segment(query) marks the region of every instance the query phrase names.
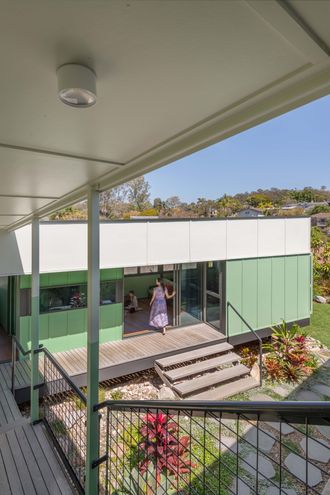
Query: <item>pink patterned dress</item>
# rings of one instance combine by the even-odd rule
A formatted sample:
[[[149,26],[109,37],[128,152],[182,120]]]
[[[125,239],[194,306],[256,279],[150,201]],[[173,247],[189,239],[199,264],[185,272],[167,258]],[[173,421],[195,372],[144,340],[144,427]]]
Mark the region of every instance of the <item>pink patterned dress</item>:
[[[150,314],[149,325],[158,328],[165,328],[168,324],[168,319],[166,299],[165,293],[161,287],[156,287],[155,292],[155,298],[151,308]]]

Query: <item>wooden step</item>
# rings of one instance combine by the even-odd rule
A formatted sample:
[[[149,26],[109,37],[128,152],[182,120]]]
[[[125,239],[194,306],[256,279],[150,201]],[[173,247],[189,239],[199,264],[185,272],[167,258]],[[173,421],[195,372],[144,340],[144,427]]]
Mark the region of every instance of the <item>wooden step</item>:
[[[189,400],[222,400],[231,396],[247,391],[260,385],[258,381],[254,378],[250,376],[239,379],[219,386],[205,391],[201,393],[195,395],[189,396]]]
[[[231,352],[226,354],[213,358],[198,362],[179,368],[174,369],[169,371],[165,371],[164,374],[171,382],[177,381],[187,377],[201,373],[215,368],[225,365],[240,361],[241,358],[235,353]]]
[[[161,368],[164,368],[184,363],[184,362],[193,361],[198,359],[216,354],[225,352],[233,349],[232,345],[226,342],[218,344],[204,347],[195,350],[173,355],[165,358],[159,359],[155,361]]]
[[[198,391],[220,384],[220,383],[240,377],[249,373],[251,371],[244,365],[240,364],[211,374],[207,374],[197,378],[190,380],[184,382],[173,386],[173,390],[181,396],[183,397],[191,394]]]

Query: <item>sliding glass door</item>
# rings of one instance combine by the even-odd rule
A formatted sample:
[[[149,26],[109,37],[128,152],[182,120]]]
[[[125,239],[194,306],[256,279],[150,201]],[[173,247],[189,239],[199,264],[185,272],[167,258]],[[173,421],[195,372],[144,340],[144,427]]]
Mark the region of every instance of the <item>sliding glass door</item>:
[[[202,263],[188,263],[181,265],[180,276],[180,288],[179,317],[180,325],[183,326],[199,323],[202,319]]]

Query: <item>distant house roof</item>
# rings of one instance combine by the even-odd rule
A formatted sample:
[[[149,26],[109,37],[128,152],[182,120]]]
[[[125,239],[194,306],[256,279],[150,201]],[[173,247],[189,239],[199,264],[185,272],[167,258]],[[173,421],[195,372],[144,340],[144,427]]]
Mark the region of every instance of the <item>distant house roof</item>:
[[[330,212],[318,212],[320,213],[312,214],[311,216],[312,218],[321,219],[326,219],[330,218]]]

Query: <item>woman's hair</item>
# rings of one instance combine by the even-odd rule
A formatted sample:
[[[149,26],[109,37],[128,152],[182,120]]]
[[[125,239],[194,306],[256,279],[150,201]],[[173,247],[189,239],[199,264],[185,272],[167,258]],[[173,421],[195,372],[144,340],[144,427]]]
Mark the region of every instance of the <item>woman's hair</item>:
[[[157,280],[159,283],[163,291],[165,291],[165,286],[164,282],[162,278],[158,277]]]

